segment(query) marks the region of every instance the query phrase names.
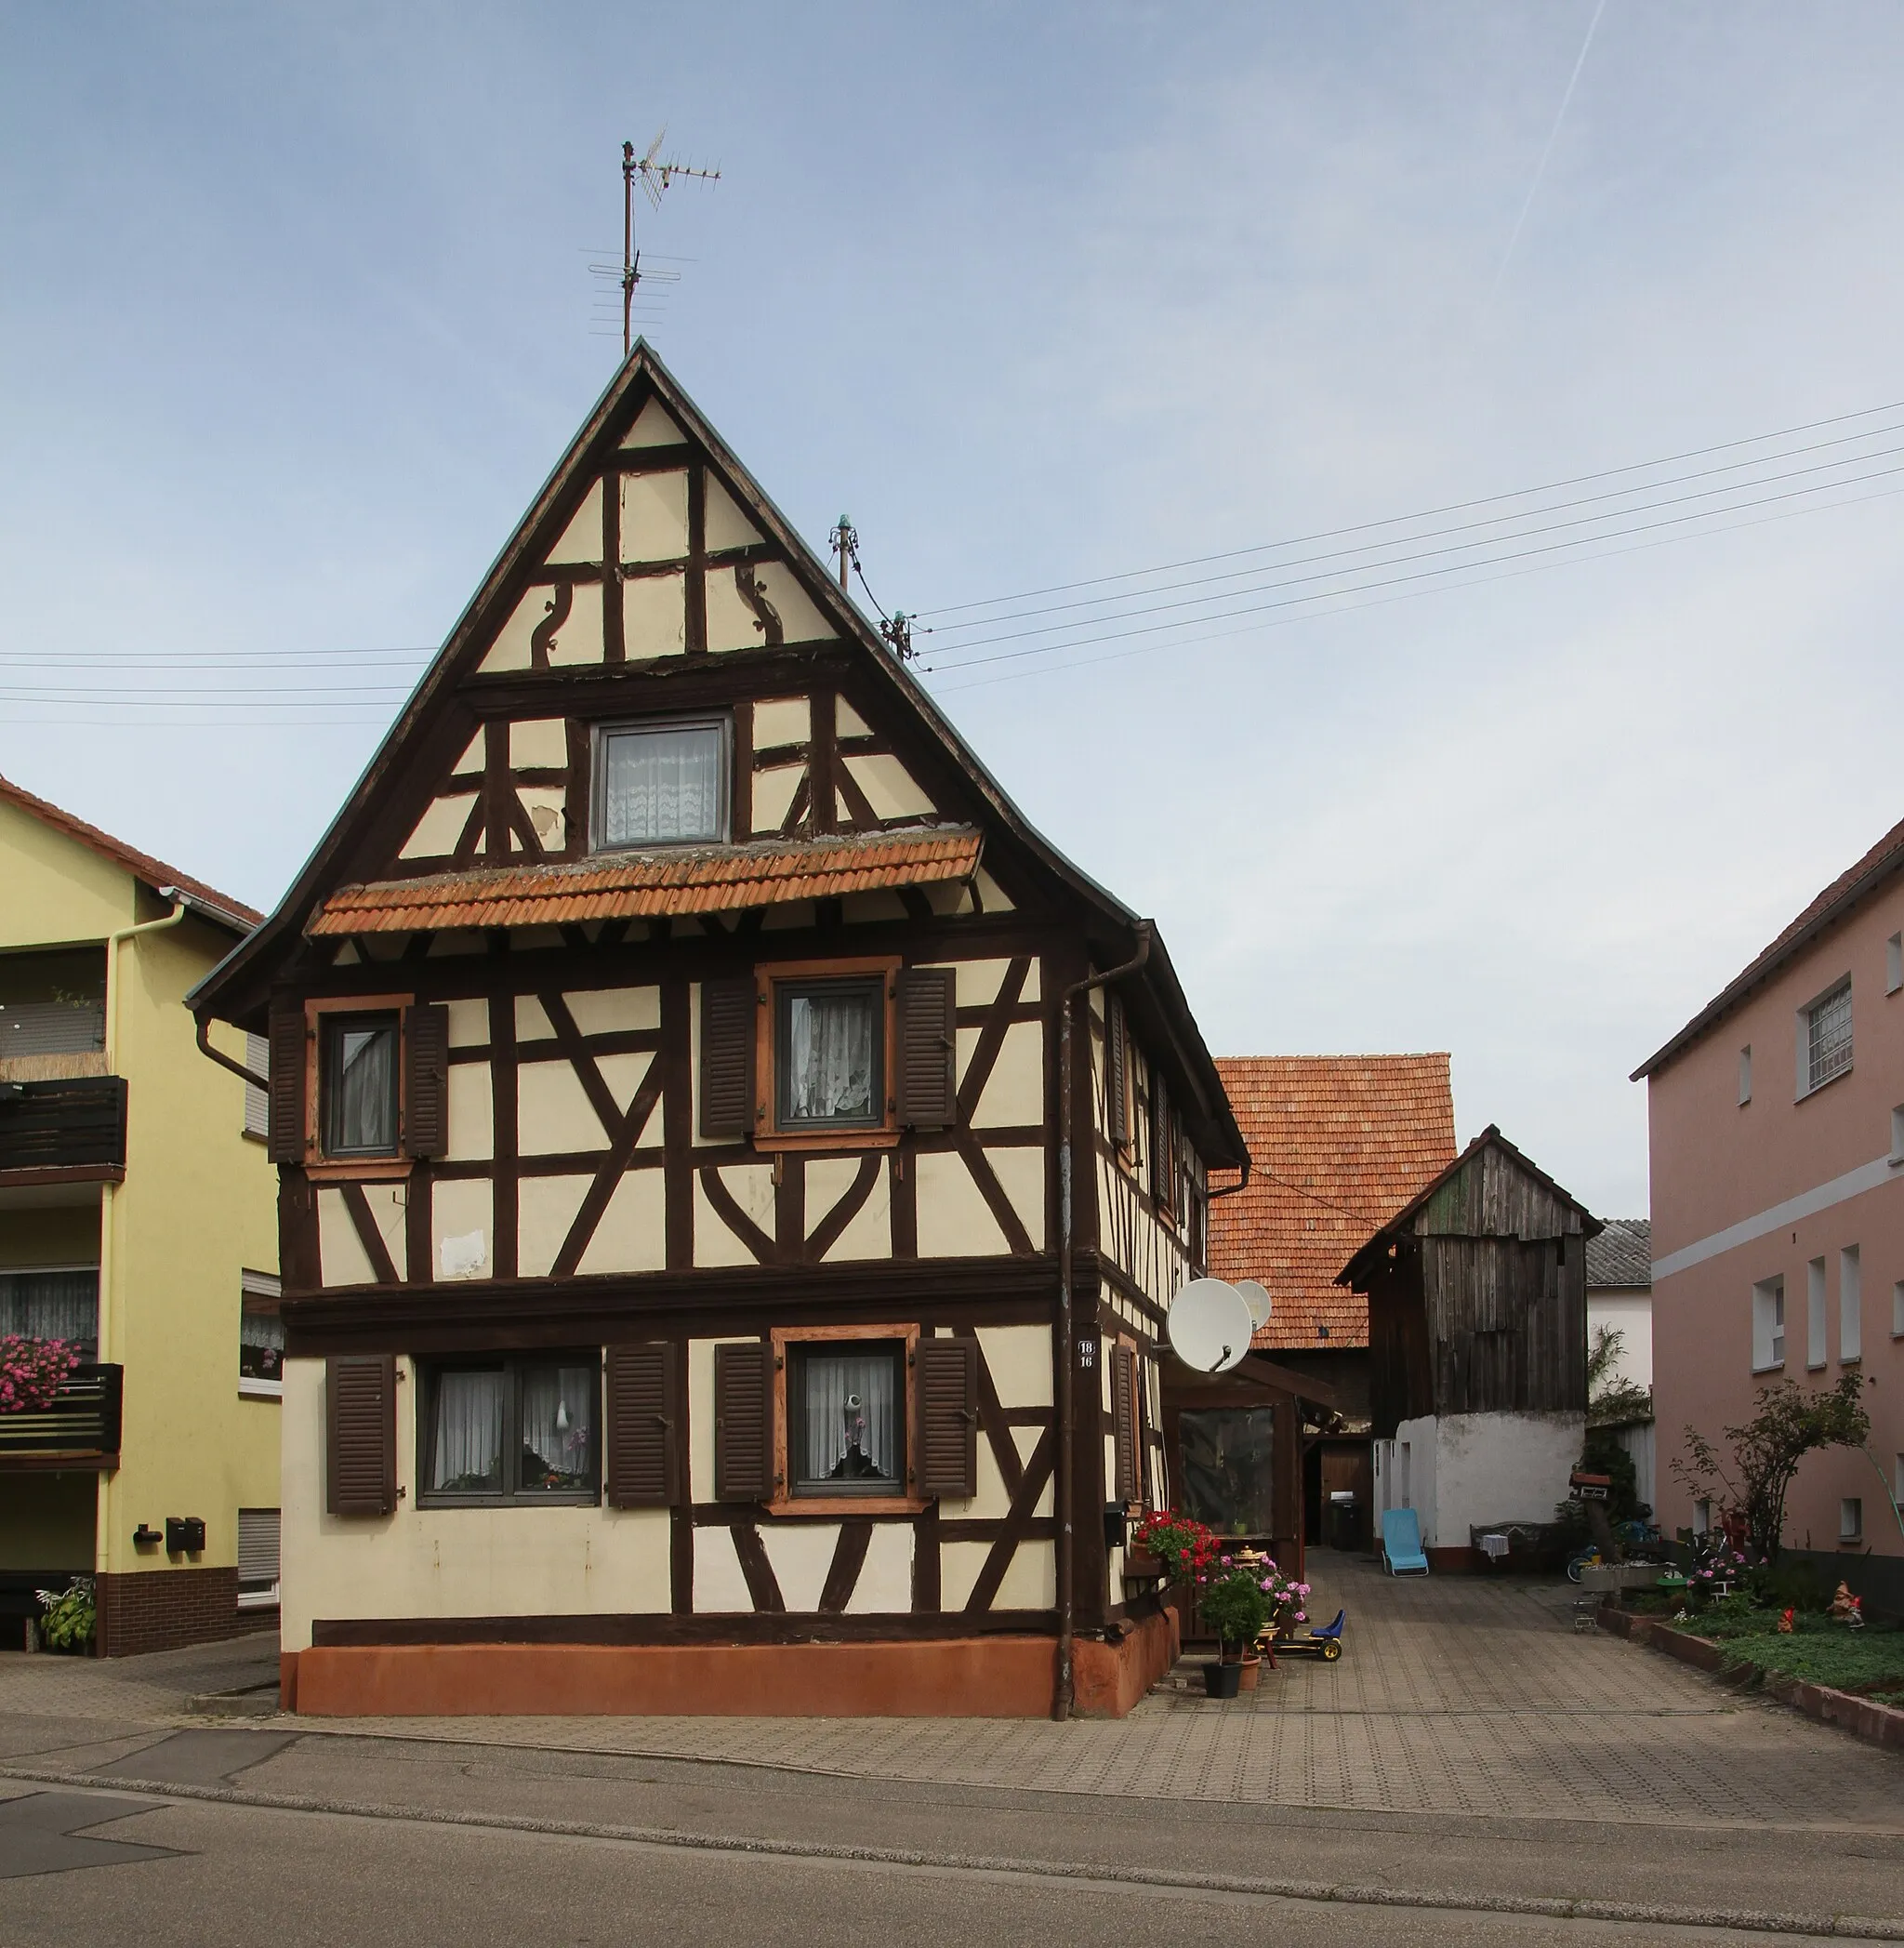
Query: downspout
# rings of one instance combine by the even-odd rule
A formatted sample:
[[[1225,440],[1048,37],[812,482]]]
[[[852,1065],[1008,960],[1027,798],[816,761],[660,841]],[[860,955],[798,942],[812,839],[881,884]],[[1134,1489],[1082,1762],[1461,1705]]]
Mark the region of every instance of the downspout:
[[[123,941],[174,927],[185,919],[189,908],[177,888],[161,887],[158,894],[173,901],[173,911],[165,917],[111,932],[105,941],[106,986],[104,1014],[104,1056],[107,1074],[115,1074],[117,1059],[118,949]],[[108,1325],[112,1322],[113,1279],[116,1267],[113,1248],[116,1185],[109,1181],[101,1185],[98,1289],[98,1359],[110,1364],[112,1349]],[[106,1551],[112,1532],[108,1507],[109,1476],[102,1470],[98,1478],[95,1554],[98,1572],[107,1568]]]
[[[1063,990],[1059,999],[1059,1045],[1060,1298],[1057,1372],[1060,1435],[1057,1458],[1058,1540],[1057,1577],[1060,1607],[1057,1676],[1051,1717],[1060,1723],[1069,1719],[1074,1701],[1075,1569],[1073,1480],[1075,1331],[1073,1312],[1072,1259],[1074,1224],[1072,1114],[1073,1100],[1071,1047],[1073,1002],[1082,994],[1142,969],[1148,958],[1152,936],[1148,922],[1139,922],[1137,952],[1128,962],[1104,973],[1088,976]]]

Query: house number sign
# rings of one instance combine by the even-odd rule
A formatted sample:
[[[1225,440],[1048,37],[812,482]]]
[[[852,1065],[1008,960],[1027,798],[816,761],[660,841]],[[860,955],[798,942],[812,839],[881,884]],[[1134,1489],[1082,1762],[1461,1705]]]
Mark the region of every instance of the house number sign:
[[[1086,1335],[1080,1338],[1078,1345],[1078,1359],[1080,1368],[1087,1371],[1093,1370],[1096,1364],[1099,1340],[1094,1336]]]

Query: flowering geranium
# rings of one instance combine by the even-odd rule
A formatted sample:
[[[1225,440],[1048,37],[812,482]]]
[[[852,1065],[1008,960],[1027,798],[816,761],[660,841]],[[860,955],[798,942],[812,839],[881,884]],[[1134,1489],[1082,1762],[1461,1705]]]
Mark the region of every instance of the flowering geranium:
[[[1132,1547],[1153,1554],[1165,1563],[1173,1581],[1189,1577],[1205,1584],[1218,1560],[1218,1542],[1212,1531],[1197,1520],[1174,1511],[1154,1511],[1144,1517],[1132,1536]]]
[[[79,1352],[66,1342],[9,1334],[0,1338],[0,1413],[43,1411],[54,1404],[60,1387],[80,1363]]]

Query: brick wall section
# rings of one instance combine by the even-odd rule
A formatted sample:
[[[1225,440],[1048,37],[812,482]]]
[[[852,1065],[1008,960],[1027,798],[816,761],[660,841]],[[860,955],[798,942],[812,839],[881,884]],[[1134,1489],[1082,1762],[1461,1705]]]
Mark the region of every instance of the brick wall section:
[[[238,1570],[234,1568],[179,1569],[102,1575],[97,1579],[98,1618],[95,1650],[100,1656],[126,1656],[217,1640],[270,1626],[276,1619],[273,1611],[237,1610]]]

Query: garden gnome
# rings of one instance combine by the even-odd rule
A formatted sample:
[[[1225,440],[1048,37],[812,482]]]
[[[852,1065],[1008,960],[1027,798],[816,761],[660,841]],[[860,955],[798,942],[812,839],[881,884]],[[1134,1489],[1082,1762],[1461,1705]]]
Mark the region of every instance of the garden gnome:
[[[1862,1627],[1861,1599],[1850,1591],[1846,1583],[1841,1580],[1833,1597],[1830,1612],[1833,1620],[1848,1623],[1854,1627]]]
[[[1777,1628],[1778,1634],[1793,1634],[1795,1629],[1794,1621],[1794,1609],[1787,1608],[1780,1614]]]

